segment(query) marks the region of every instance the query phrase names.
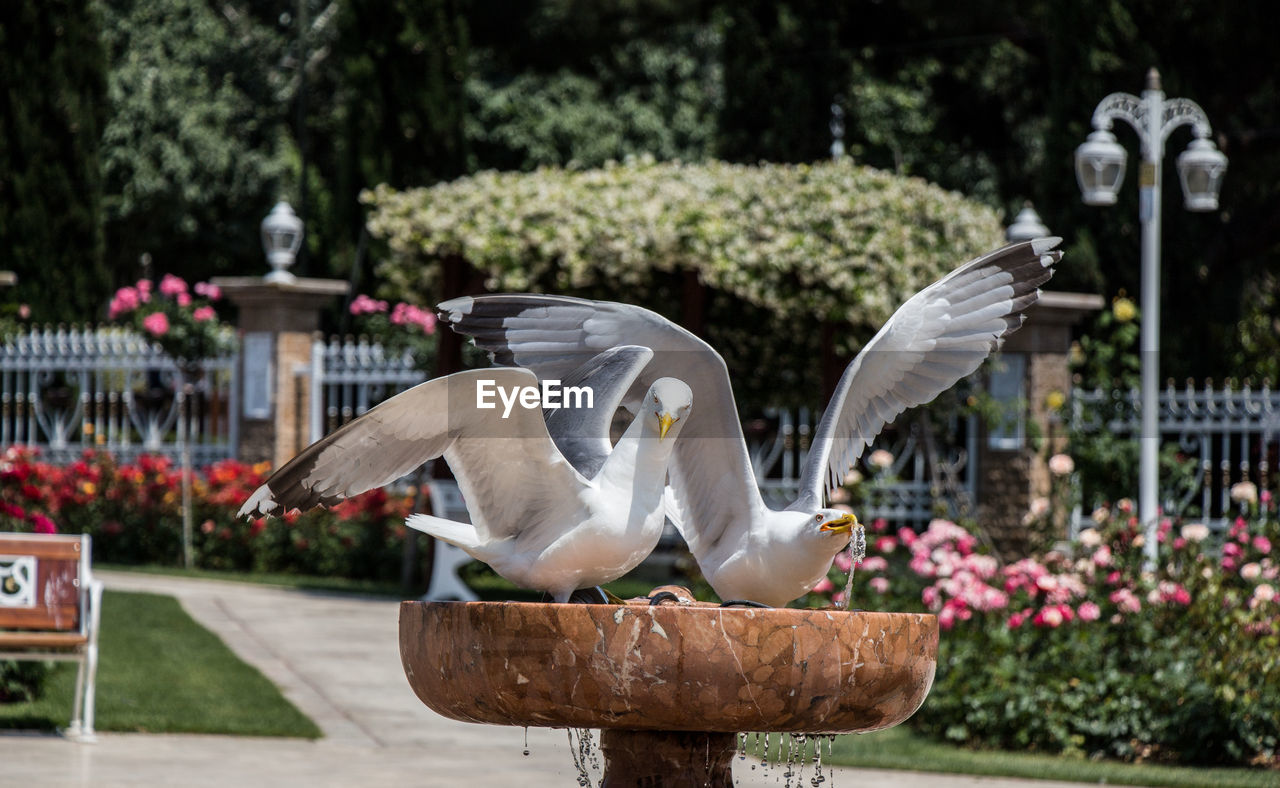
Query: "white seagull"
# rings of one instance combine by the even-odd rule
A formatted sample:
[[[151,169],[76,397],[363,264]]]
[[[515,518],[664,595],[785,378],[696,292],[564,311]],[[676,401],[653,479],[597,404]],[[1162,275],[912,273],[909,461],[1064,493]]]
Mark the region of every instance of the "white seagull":
[[[762,499],[752,470],[725,362],[708,344],[658,314],[636,306],[545,295],[498,295],[458,298],[439,304],[440,317],[492,354],[497,363],[531,369],[542,379],[556,379],[583,356],[622,343],[652,348],[657,355],[636,378],[623,404],[632,409],[637,391],[660,374],[686,380],[699,403],[673,453],[667,513],[682,534],[708,582],[722,599],[748,599],[779,607],[805,594],[827,574],[834,556],[862,531],[855,517],[821,505],[882,429],[908,408],[927,403],[977,368],[1023,320],[1021,312],[1034,303],[1062,253],[1053,250],[1061,238],[1043,238],[1009,245],[965,263],[905,302],[845,369],[811,443],[796,500],[783,510],[770,509]]]
[[[655,547],[664,526],[663,493],[671,450],[688,419],[692,402],[691,389],[681,381],[665,377],[650,380],[638,415],[592,473],[582,474],[550,438],[541,407],[522,407],[517,401],[504,416],[504,401],[498,390],[514,395],[539,387],[534,373],[523,369],[499,368],[466,371],[424,382],[389,399],[303,451],[260,486],[243,505],[239,515],[249,517],[327,505],[394,481],[428,460],[444,455],[457,480],[472,519],[470,525],[420,513],[410,517],[407,524],[460,548],[518,586],[546,591],[558,602],[565,602],[574,590],[613,581],[639,564]],[[577,378],[619,377],[622,381],[601,387],[622,394],[652,354],[645,348],[617,348],[585,365]],[[598,454],[617,404],[605,389],[595,396],[595,407],[565,410],[569,430],[578,436],[596,436],[596,441],[579,441]]]

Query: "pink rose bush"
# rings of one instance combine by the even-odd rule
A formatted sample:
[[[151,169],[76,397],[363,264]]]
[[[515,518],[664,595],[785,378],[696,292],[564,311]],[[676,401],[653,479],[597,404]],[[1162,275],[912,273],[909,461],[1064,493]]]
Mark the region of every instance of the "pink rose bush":
[[[166,273],[157,285],[144,279],[131,286],[119,288],[108,305],[108,318],[132,328],[158,344],[167,355],[186,368],[193,368],[202,360],[231,352],[235,342],[232,330],[219,321],[214,303],[221,298],[220,287],[202,281],[190,287],[183,278]]]
[[[1238,518],[1226,532],[1215,533],[1201,523],[1160,522],[1157,533],[1159,559],[1153,572],[1144,570],[1143,534],[1128,500],[1104,508],[1068,547],[1015,560],[999,561],[969,530],[952,521],[937,519],[921,531],[891,528],[881,519],[868,524],[868,557],[854,572],[854,608],[934,613],[941,633],[938,676],[925,707],[912,724],[941,737],[981,745],[1199,763],[1278,764],[1276,744],[1280,739],[1280,558],[1274,551],[1280,531],[1272,511],[1258,507],[1252,519]],[[810,597],[811,604],[825,604],[844,589],[849,559],[841,553],[829,578]]]
[[[357,333],[378,342],[386,352],[394,354],[408,354],[418,369],[429,369],[434,362],[436,341],[434,336],[436,329],[437,318],[433,312],[405,302],[398,302],[393,305],[384,300],[379,300],[360,293],[349,303],[348,312],[356,321]]]

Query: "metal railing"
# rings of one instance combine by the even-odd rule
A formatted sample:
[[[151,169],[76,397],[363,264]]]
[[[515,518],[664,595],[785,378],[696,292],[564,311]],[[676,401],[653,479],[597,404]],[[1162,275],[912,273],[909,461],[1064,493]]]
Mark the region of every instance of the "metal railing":
[[[1180,490],[1162,488],[1160,498],[1165,514],[1201,519],[1213,529],[1226,529],[1239,510],[1239,502],[1232,499],[1231,489],[1242,482],[1252,482],[1256,491],[1271,490],[1277,485],[1277,459],[1280,455],[1280,392],[1274,391],[1266,384],[1256,389],[1247,384],[1238,389],[1229,383],[1218,389],[1208,380],[1200,389],[1190,382],[1180,389],[1170,382],[1159,396],[1158,436],[1161,446],[1175,445],[1179,454],[1195,466],[1191,483]],[[1096,390],[1075,392],[1072,397],[1071,425],[1074,432],[1108,431],[1119,437],[1140,438],[1141,392]],[[1081,490],[1086,509],[1091,505],[1089,490]]]
[[[327,342],[320,338],[313,340],[311,352],[309,434],[313,443],[384,400],[427,379],[428,375],[414,366],[412,355],[407,352],[400,354],[387,353],[380,344],[361,339],[333,337]]]
[[[38,447],[50,462],[68,462],[90,448],[107,450],[126,460],[144,452],[179,457],[189,433],[193,463],[201,465],[237,455],[238,446],[236,356],[204,360],[194,381],[190,402],[184,392],[183,373],[158,347],[137,334],[115,327],[48,327],[14,335],[0,347],[0,446],[23,445]]]
[[[855,469],[860,479],[853,487],[856,514],[864,524],[882,518],[895,527],[921,528],[938,515],[955,518],[971,510],[975,489],[976,425],[971,417],[963,420],[963,447],[944,447],[936,442],[926,419],[907,416],[898,427],[885,430],[863,453]],[[748,447],[757,483],[767,504],[782,508],[796,498],[812,435],[816,427],[816,417],[805,407],[794,412],[770,410],[763,419],[747,421]]]

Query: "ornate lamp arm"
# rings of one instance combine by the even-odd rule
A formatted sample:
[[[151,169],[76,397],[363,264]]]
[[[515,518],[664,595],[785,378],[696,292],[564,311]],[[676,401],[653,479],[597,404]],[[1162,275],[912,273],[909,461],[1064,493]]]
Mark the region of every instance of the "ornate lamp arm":
[[[1163,120],[1161,128],[1161,140],[1167,140],[1172,131],[1182,125],[1189,124],[1193,126],[1193,132],[1197,138],[1204,139],[1208,138],[1212,133],[1210,124],[1206,114],[1199,105],[1192,100],[1178,98],[1165,101],[1163,105]]]
[[[1143,99],[1128,93],[1118,92],[1107,96],[1095,108],[1092,118],[1092,124],[1095,129],[1110,130],[1115,119],[1124,120],[1141,135],[1145,135],[1147,107]]]

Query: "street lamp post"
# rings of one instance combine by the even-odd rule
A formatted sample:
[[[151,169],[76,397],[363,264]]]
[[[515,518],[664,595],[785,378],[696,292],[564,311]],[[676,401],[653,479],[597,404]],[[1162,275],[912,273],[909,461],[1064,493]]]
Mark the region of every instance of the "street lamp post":
[[[1185,99],[1165,99],[1156,68],[1149,70],[1141,98],[1125,93],[1114,93],[1101,100],[1092,116],[1093,133],[1076,150],[1076,174],[1086,205],[1113,205],[1125,174],[1126,153],[1110,131],[1114,120],[1124,120],[1138,133],[1143,156],[1139,174],[1139,216],[1142,227],[1141,294],[1141,428],[1139,480],[1139,517],[1145,531],[1144,554],[1149,568],[1156,562],[1158,503],[1158,450],[1159,274],[1161,207],[1160,179],[1164,145],[1171,132],[1182,125],[1191,125],[1195,139],[1177,161],[1186,207],[1190,211],[1212,211],[1218,208],[1218,194],[1228,161],[1209,138],[1212,132],[1207,116],[1195,102]]]

